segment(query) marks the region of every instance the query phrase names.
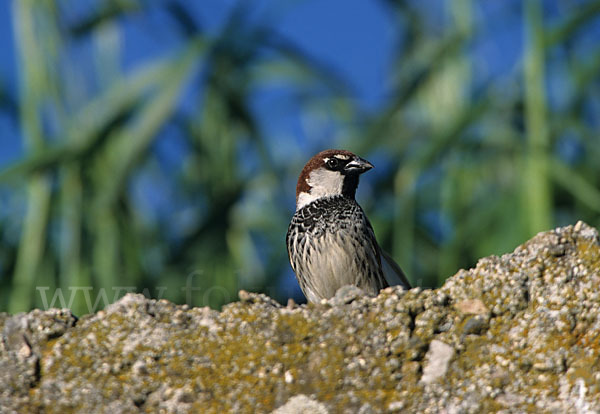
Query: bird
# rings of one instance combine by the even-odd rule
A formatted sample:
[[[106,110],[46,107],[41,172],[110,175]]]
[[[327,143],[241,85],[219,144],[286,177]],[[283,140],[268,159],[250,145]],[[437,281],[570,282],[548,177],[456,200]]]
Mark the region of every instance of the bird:
[[[381,289],[394,285],[399,285],[406,289],[410,289],[410,285],[399,265],[385,252],[381,249],[376,239],[374,231],[364,211],[355,199],[360,175],[374,167],[371,163],[347,150],[329,149],[317,153],[306,163],[299,176],[296,188],[296,209],[289,226],[286,236],[287,249],[290,263],[302,291],[309,302],[316,302],[333,297],[339,288],[346,285],[355,285],[369,295],[377,295]]]

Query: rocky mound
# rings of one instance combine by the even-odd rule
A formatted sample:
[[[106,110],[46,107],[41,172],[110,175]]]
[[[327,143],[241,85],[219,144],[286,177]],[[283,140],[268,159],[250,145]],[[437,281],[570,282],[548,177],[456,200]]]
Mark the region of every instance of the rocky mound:
[[[67,310],[34,311],[13,316],[0,315],[0,412],[95,412],[126,413],[149,412],[237,412],[315,413],[436,412],[591,412],[600,408],[600,240],[596,230],[581,223],[540,234],[507,255],[482,259],[473,270],[461,270],[440,289],[431,290],[387,288],[377,298],[365,297],[358,288],[343,287],[333,299],[316,305],[283,307],[264,295],[240,292],[240,301],[226,306],[221,312],[146,299],[141,295],[129,295],[102,311],[78,320]]]

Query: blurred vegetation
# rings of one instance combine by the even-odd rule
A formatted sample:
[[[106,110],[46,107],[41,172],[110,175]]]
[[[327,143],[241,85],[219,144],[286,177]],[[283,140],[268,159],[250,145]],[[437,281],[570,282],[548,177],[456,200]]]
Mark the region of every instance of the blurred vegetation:
[[[0,309],[12,312],[47,306],[59,288],[67,304],[80,314],[99,308],[128,289],[191,304],[217,307],[236,298],[238,288],[262,291],[285,301],[290,272],[283,239],[292,213],[295,182],[302,165],[313,153],[328,147],[345,147],[385,166],[364,180],[358,195],[380,239],[418,286],[437,286],[460,268],[473,266],[479,257],[507,252],[539,231],[581,220],[600,227],[600,42],[580,46],[579,38],[599,19],[600,1],[561,3],[559,18],[545,18],[546,2],[533,0],[499,5],[494,23],[482,18],[479,3],[469,0],[443,2],[442,20],[419,2],[381,1],[397,22],[398,35],[388,99],[377,111],[362,110],[338,76],[276,32],[268,18],[260,19],[241,1],[217,34],[204,30],[181,1],[108,0],[79,12],[72,1],[21,0],[12,2],[19,80],[17,102],[3,92],[1,110],[17,122],[23,139],[24,157],[0,171],[3,209],[0,219]],[[328,141],[313,138],[301,144],[292,136],[271,136],[267,120],[255,108],[259,93],[284,88],[308,124],[336,130]],[[521,25],[525,42],[520,63],[510,70],[483,76],[474,70],[478,40],[510,19]],[[123,63],[124,26],[144,25],[155,14],[161,14],[160,30],[176,39],[168,51],[127,69]],[[550,99],[549,90],[559,80],[561,99]]]

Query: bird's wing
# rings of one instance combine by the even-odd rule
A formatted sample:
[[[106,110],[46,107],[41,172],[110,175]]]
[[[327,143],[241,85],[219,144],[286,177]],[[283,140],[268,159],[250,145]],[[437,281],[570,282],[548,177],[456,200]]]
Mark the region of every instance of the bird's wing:
[[[384,279],[388,286],[400,285],[407,289],[412,289],[404,273],[399,266],[379,245],[376,240],[375,234],[371,224],[361,207],[362,214],[367,224],[368,236],[371,241],[379,253]]]
[[[390,286],[399,285],[403,286],[406,289],[410,289],[411,287],[404,273],[396,262],[392,259],[390,255],[380,248],[381,260],[383,271],[384,276],[387,282]]]

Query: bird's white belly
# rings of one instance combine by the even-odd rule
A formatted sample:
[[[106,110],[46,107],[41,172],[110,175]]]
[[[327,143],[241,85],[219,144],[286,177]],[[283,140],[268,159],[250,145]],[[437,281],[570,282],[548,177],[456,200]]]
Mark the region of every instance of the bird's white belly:
[[[311,243],[305,244],[310,251],[304,256],[308,258],[305,270],[310,277],[311,283],[307,285],[307,299],[313,302],[332,297],[340,287],[347,285],[356,285],[370,294],[377,294],[377,287],[373,277],[368,277],[367,273],[374,270],[372,266],[377,266],[374,252],[370,251],[358,242],[356,238],[352,237],[346,232],[339,232],[335,233],[327,232],[320,237],[313,239]]]

